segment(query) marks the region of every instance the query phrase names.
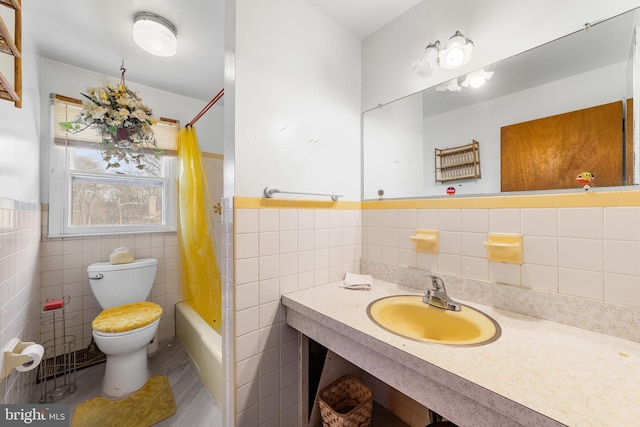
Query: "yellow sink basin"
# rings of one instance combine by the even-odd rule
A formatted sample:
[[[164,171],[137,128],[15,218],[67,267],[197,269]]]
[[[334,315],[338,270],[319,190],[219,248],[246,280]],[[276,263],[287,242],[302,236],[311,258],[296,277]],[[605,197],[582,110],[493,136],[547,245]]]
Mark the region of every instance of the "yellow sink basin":
[[[501,330],[497,322],[487,315],[464,304],[458,312],[430,306],[423,302],[423,297],[414,295],[401,295],[382,298],[371,303],[367,308],[367,312],[372,321],[381,327],[393,333],[413,340],[460,346],[472,346],[486,344],[499,338]]]

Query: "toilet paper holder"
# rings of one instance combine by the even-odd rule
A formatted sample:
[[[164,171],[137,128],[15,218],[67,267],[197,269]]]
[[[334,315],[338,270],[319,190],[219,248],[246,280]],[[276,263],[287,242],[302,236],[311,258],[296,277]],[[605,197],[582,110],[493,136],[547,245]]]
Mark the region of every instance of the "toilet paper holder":
[[[0,378],[6,378],[12,371],[12,370],[21,365],[28,365],[34,362],[32,358],[27,354],[20,354],[28,346],[37,344],[34,342],[23,342],[16,338],[12,338],[9,342],[7,348],[12,349],[9,351],[3,351],[3,358],[4,362],[2,368],[2,374]]]

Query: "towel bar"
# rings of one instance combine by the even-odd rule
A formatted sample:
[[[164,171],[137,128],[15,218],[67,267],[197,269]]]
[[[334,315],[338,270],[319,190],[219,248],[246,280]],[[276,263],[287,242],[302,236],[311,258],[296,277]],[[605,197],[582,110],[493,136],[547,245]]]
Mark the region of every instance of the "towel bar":
[[[272,198],[276,193],[287,194],[303,195],[320,196],[326,196],[330,197],[333,201],[337,201],[339,197],[343,197],[343,195],[333,194],[317,193],[305,192],[301,192],[287,191],[282,189],[270,187],[265,187],[264,192],[265,197]]]

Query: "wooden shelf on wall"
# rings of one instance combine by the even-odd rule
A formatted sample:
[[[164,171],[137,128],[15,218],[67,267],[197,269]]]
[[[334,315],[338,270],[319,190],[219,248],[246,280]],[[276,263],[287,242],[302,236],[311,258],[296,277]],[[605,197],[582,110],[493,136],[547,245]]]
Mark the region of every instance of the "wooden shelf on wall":
[[[18,109],[22,106],[22,60],[21,56],[22,44],[22,19],[21,0],[0,0],[0,5],[5,6],[13,10],[14,17],[13,22],[13,35],[0,15],[0,53],[13,56],[13,70],[14,82],[10,82],[0,71],[0,99],[8,100],[13,102]]]
[[[468,179],[477,179],[481,177],[480,168],[479,145],[477,141],[473,140],[472,144],[444,149],[435,148],[435,182],[443,182]]]
[[[0,71],[0,99],[3,99],[15,102],[19,102],[20,98],[17,92],[15,91],[10,83]]]
[[[10,32],[0,15],[0,52],[2,52],[13,56],[17,58],[21,56],[20,52],[11,35]]]
[[[17,0],[0,0],[0,4],[11,8],[15,10],[17,10],[21,9],[21,5],[19,1]]]

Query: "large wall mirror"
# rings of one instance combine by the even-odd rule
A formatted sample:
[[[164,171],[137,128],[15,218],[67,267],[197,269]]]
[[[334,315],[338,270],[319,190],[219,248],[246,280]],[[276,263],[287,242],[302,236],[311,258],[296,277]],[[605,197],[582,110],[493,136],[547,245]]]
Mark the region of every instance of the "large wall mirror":
[[[461,87],[466,75],[363,113],[363,200],[376,200],[382,189],[385,199],[418,198],[448,195],[452,186],[457,196],[533,190],[582,191],[583,185],[576,177],[584,171],[594,175],[592,188],[638,185],[640,181],[640,173],[637,159],[639,139],[634,130],[633,110],[634,82],[640,75],[634,68],[636,27],[640,22],[640,8],[587,27],[580,31],[488,66],[476,72],[487,72],[490,77],[481,87]]]

